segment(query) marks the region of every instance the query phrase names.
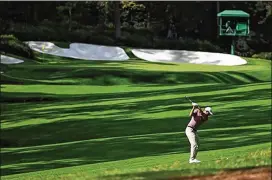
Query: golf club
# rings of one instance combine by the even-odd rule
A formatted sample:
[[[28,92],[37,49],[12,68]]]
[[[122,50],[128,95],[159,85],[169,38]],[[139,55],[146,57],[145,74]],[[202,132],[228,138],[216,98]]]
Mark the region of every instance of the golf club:
[[[186,99],[189,100],[192,104],[192,102],[189,97],[185,96]]]
[[[185,98],[191,102],[192,104],[193,102],[192,101],[189,97],[185,96]],[[198,104],[198,106],[199,106],[199,105]]]

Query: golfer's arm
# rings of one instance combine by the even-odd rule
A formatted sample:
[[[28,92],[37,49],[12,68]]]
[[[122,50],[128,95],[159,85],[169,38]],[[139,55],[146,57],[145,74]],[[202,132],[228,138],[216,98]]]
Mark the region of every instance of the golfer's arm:
[[[193,107],[191,111],[190,112],[189,117],[191,117],[193,113],[195,108]]]
[[[198,108],[202,116],[204,113],[203,111],[200,107]]]

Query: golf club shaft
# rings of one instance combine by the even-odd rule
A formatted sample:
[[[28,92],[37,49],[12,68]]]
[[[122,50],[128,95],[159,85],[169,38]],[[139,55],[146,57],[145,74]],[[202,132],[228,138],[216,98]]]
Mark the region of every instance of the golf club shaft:
[[[185,96],[187,100],[188,100],[192,103],[193,103],[191,99],[189,97]],[[199,106],[199,105],[198,104],[198,106]]]
[[[189,97],[185,96],[187,100],[189,100],[192,104],[192,102]]]

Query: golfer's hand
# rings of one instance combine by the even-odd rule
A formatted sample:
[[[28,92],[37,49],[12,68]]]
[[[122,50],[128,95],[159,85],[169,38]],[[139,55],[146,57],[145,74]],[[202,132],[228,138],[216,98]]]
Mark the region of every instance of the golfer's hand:
[[[199,107],[198,106],[198,104],[193,102],[192,101],[192,106],[195,108]]]

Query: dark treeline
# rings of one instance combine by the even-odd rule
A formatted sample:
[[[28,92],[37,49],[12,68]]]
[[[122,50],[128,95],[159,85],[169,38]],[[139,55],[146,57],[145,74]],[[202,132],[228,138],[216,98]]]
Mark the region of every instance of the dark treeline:
[[[217,2],[213,1],[207,2],[181,2],[175,1],[171,2],[165,1],[160,1],[156,2],[152,1],[124,1],[120,2],[116,1],[67,1],[50,1],[46,2],[42,1],[37,2],[33,1],[26,2],[16,1],[18,2],[9,1],[5,2],[0,2],[0,34],[12,34],[22,40],[45,40],[74,42],[72,41],[112,45],[123,45],[141,47],[166,48],[175,49],[192,49],[216,51],[229,51],[231,38],[227,37],[218,37],[217,13],[227,9],[237,9],[242,10],[250,14],[250,36],[247,38],[237,38],[237,44],[238,52],[246,52],[252,55],[254,53],[271,51],[272,47],[272,33],[271,2],[229,2],[225,1]],[[203,43],[204,48],[195,47],[197,43]],[[207,48],[205,46],[217,46]]]

